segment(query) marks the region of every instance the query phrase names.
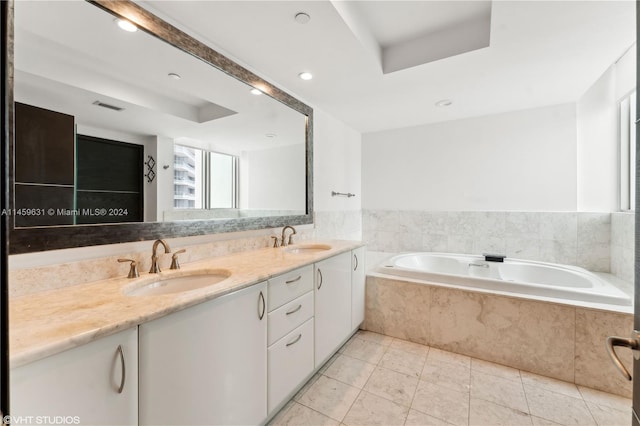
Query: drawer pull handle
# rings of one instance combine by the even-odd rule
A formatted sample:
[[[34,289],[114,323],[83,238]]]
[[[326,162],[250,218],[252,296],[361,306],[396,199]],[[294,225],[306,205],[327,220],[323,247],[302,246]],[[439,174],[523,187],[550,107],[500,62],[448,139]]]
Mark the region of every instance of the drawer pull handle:
[[[358,268],[358,258],[356,254],[354,254],[354,258],[355,262],[354,270],[355,272]]]
[[[317,288],[319,291],[323,283],[323,276],[320,268],[317,269],[317,270],[319,277],[319,282]]]
[[[286,344],[286,347],[288,347],[295,344],[296,343],[301,339],[302,335],[303,334],[299,334],[296,338],[296,339]]]
[[[262,291],[260,291],[258,301],[259,302],[258,307],[258,314],[259,320],[262,320],[264,316],[266,309],[265,299]]]
[[[290,284],[294,283],[298,281],[303,277],[301,275],[296,278],[291,280],[285,281],[286,284]]]
[[[286,312],[286,315],[290,315],[299,311],[302,307],[302,306],[300,303],[294,310]]]
[[[123,391],[125,384],[126,378],[125,363],[123,349],[121,345],[119,345],[117,349],[120,359],[122,368],[121,379],[120,385],[118,389],[118,393],[121,394]]]

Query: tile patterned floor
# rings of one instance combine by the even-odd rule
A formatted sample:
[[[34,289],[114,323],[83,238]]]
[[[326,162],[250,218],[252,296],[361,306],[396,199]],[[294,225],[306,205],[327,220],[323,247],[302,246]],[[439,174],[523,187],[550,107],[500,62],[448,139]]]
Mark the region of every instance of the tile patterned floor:
[[[519,426],[568,425],[629,426],[631,422],[631,400],[606,393],[492,363],[365,331],[359,331],[298,393],[273,419],[269,425],[328,425],[365,426],[384,425],[429,426],[446,425]]]

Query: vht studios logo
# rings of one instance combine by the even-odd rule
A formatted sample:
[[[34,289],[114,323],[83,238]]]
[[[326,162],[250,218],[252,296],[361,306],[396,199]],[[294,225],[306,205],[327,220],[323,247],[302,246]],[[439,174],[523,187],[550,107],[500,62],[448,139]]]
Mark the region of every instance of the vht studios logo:
[[[2,418],[4,425],[54,425],[75,425],[80,424],[80,416],[13,416],[7,415]]]

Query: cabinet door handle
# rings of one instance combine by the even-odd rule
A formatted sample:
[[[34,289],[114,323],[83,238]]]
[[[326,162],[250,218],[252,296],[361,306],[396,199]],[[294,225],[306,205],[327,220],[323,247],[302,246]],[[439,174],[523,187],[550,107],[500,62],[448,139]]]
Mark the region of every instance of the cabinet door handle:
[[[319,291],[323,283],[323,276],[321,271],[319,267],[317,271],[318,272],[319,278],[319,282],[317,288]]]
[[[266,309],[265,299],[262,291],[260,291],[259,295],[259,299],[258,314],[259,320],[262,320],[264,316]]]
[[[286,312],[286,315],[290,315],[299,311],[302,307],[302,306],[300,303],[294,310]]]
[[[358,258],[356,254],[354,254],[354,258],[355,262],[354,270],[355,272],[358,268]]]
[[[298,281],[302,278],[301,275],[296,278],[291,280],[285,281],[286,284],[290,284],[294,283]]]
[[[121,394],[123,391],[125,384],[126,378],[126,374],[124,354],[123,349],[121,345],[119,345],[117,349],[117,353],[119,354],[120,359],[122,368],[121,379],[120,385],[118,389],[118,393]]]
[[[288,347],[295,344],[301,339],[302,335],[300,333],[294,340],[286,344],[286,347]]]

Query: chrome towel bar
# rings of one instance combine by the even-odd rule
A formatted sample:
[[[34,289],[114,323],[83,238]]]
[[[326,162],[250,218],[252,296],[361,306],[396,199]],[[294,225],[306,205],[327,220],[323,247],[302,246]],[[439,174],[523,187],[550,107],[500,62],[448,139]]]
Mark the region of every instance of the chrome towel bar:
[[[332,191],[331,195],[335,197],[336,196],[345,196],[349,198],[357,196],[355,194],[351,193],[344,193],[333,191]]]

